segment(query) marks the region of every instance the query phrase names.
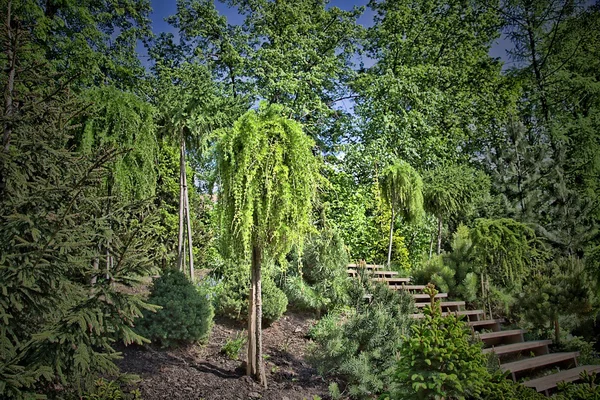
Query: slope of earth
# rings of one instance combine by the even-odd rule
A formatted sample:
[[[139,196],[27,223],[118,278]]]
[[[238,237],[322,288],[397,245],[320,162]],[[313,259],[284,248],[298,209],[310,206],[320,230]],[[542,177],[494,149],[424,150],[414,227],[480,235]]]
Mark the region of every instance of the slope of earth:
[[[193,345],[172,350],[164,350],[134,346],[122,347],[123,358],[119,363],[122,372],[138,374],[142,379],[138,386],[144,400],[165,399],[261,399],[313,400],[314,396],[326,397],[328,385],[305,360],[305,354],[308,343],[306,336],[309,329],[315,321],[311,314],[301,313],[289,313],[263,331],[263,347],[266,360],[266,369],[268,388],[264,389],[245,376],[245,364],[240,361],[233,361],[221,353],[221,349],[228,339],[235,339],[237,334],[242,332],[245,326],[225,319],[217,318],[208,344],[204,346]],[[245,359],[244,348],[239,357]]]

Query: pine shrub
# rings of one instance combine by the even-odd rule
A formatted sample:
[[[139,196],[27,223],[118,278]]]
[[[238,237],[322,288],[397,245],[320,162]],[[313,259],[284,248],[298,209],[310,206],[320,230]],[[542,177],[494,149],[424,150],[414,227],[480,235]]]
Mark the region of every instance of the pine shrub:
[[[148,302],[163,307],[156,312],[144,312],[144,318],[138,321],[137,330],[139,334],[148,338],[163,347],[172,347],[182,343],[191,343],[206,340],[212,327],[214,310],[211,303],[184,274],[178,271],[171,270],[159,277],[153,284]]]
[[[349,296],[351,307],[336,310],[323,317],[310,331],[310,336],[314,342],[310,350],[309,358],[322,375],[339,378],[347,384],[346,390],[352,397],[363,398],[379,394],[389,389],[396,361],[395,355],[402,342],[402,337],[407,334],[412,320],[410,316],[414,309],[412,297],[402,291],[393,291],[381,284],[372,285],[367,279],[362,280],[353,280],[349,288]]]

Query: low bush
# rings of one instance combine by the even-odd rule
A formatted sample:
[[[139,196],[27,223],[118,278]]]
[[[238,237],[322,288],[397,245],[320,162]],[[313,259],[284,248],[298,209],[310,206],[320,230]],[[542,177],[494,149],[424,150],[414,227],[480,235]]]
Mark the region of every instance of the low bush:
[[[184,342],[196,342],[206,340],[213,325],[213,308],[209,299],[199,291],[193,283],[189,281],[182,272],[170,270],[154,281],[148,302],[163,307],[156,312],[144,312],[144,318],[138,321],[137,332],[163,347],[171,347]]]
[[[409,294],[389,290],[386,286],[379,284],[373,285],[366,279],[351,281],[348,292],[351,307],[336,309],[321,319],[311,330],[309,334],[313,341],[309,353],[309,359],[317,368],[320,374],[338,378],[346,383],[344,393],[354,397],[363,398],[381,393],[389,389],[396,361],[395,355],[401,343],[403,335],[407,334],[412,320],[409,315],[414,311],[413,299]]]
[[[247,335],[243,332],[236,335],[235,339],[232,338],[228,339],[224,346],[222,347],[221,352],[226,355],[229,359],[234,360],[238,360],[240,351],[245,345],[247,341]]]
[[[246,265],[229,262],[222,266],[216,271],[216,275],[220,277],[219,288],[214,292],[217,294],[216,303],[216,310],[217,314],[240,321],[246,320],[248,312],[249,282],[249,267]],[[269,324],[277,320],[284,314],[287,309],[288,300],[284,292],[277,287],[271,275],[272,266],[263,269],[262,283],[263,317],[263,322]]]

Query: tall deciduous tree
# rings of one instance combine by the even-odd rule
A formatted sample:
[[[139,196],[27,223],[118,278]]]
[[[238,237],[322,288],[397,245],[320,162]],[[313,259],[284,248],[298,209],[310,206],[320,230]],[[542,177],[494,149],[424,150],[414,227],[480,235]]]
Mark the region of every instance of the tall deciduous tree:
[[[316,159],[312,153],[314,142],[302,132],[301,125],[285,117],[290,111],[281,106],[262,104],[258,112],[252,110],[243,115],[232,128],[225,131],[218,146],[218,166],[221,182],[219,198],[224,242],[242,262],[251,262],[251,283],[248,322],[248,350],[247,373],[254,376],[266,387],[266,379],[262,356],[262,322],[261,266],[265,260],[283,257],[294,243],[301,243],[305,234],[310,228],[310,218],[318,171]]]
[[[406,161],[399,160],[382,171],[382,175],[379,181],[382,195],[384,200],[390,208],[391,212],[390,227],[390,233],[387,264],[390,265],[391,261],[394,222],[396,217],[399,216],[405,221],[409,222],[417,220],[423,213],[423,183],[419,174]]]
[[[362,11],[359,7],[346,12],[336,7],[327,7],[327,0],[272,1],[268,0],[230,0],[221,2],[236,7],[244,22],[239,25],[228,24],[226,18],[218,13],[213,1],[199,0],[178,0],[178,13],[169,20],[179,30],[185,53],[211,68],[216,77],[226,85],[229,93],[235,96],[250,95],[255,99],[288,106],[289,117],[302,123],[306,132],[323,146],[330,146],[340,134],[339,124],[347,115],[339,106],[339,102],[352,96],[345,83],[354,76],[353,59],[362,29],[356,22]]]

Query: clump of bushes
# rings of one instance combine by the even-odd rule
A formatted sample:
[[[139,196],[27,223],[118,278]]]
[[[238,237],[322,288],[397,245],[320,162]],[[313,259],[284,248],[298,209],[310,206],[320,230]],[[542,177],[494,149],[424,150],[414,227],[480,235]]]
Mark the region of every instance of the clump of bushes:
[[[244,264],[237,264],[230,261],[215,269],[216,275],[220,276],[220,280],[219,287],[216,291],[217,295],[216,302],[216,313],[239,321],[243,321],[247,318],[248,310],[248,302],[250,282],[249,266]],[[262,289],[263,311],[263,322],[269,324],[279,319],[287,310],[288,300],[284,292],[278,288],[273,279],[270,270],[274,267],[268,266],[263,269]]]
[[[194,284],[182,273],[178,271],[170,270],[154,281],[148,302],[163,307],[156,312],[145,311],[142,319],[138,320],[137,332],[163,347],[171,347],[181,343],[203,341],[207,339],[212,328],[214,311],[211,303],[207,296],[200,292]]]
[[[309,334],[313,341],[310,351],[309,358],[317,368],[320,374],[338,378],[346,382],[347,386],[344,391],[352,396],[361,398],[381,393],[389,389],[392,380],[396,362],[394,355],[401,344],[403,336],[407,334],[413,319],[409,316],[414,310],[413,298],[404,292],[392,291],[382,284],[373,284],[367,279],[351,280],[348,292],[351,308],[341,308],[331,312],[320,320],[311,330]]]

